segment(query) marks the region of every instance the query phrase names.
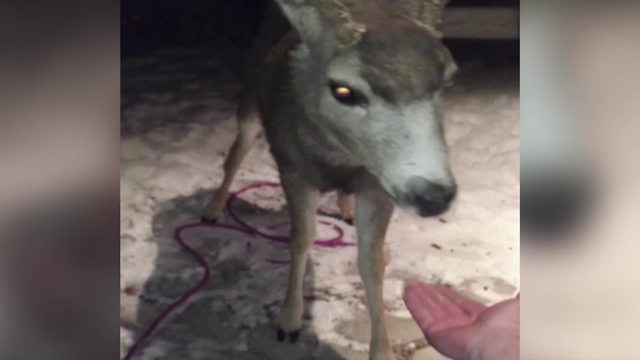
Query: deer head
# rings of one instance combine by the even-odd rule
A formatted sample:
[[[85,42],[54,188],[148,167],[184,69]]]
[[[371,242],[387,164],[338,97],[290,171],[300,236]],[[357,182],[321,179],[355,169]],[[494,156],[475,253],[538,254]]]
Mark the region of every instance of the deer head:
[[[305,46],[300,47],[293,56],[294,97],[304,109],[318,135],[329,141],[356,165],[363,166],[378,179],[383,188],[401,205],[425,216],[438,214],[447,209],[454,196],[456,187],[450,171],[442,127],[439,96],[441,90],[455,70],[455,65],[447,49],[442,45],[439,33],[439,22],[445,4],[440,0],[421,1],[345,0],[276,0],[292,25],[298,32]]]

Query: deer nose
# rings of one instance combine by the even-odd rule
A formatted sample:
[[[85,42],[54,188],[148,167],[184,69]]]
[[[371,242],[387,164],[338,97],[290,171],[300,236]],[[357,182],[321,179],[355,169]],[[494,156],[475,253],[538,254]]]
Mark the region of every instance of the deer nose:
[[[447,184],[432,182],[422,178],[415,178],[411,181],[410,192],[411,190],[412,201],[416,207],[420,216],[426,217],[435,216],[444,213],[449,209],[450,205],[455,198],[457,190],[455,183]]]

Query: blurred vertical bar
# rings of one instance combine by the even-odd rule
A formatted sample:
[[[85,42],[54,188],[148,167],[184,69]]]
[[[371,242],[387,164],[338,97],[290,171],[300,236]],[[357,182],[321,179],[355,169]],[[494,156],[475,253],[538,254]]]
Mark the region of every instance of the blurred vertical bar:
[[[522,169],[521,208],[522,230],[521,265],[521,359],[542,360],[569,359],[573,360],[640,359],[640,220],[640,157],[640,20],[640,3],[629,1],[545,1],[523,0],[521,4],[521,165]]]
[[[0,359],[112,359],[118,357],[118,221],[119,71],[119,2],[63,0],[59,1],[40,1],[27,0],[0,2]]]

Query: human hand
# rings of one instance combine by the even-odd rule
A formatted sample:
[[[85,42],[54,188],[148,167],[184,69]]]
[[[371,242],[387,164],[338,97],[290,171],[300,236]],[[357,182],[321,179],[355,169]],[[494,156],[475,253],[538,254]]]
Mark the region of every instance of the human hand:
[[[442,354],[456,360],[514,360],[519,359],[519,296],[514,299],[508,300],[488,307],[482,304],[466,298],[446,287],[438,285],[429,285],[417,282],[412,282],[407,284],[403,298],[413,317],[423,332],[429,343]]]

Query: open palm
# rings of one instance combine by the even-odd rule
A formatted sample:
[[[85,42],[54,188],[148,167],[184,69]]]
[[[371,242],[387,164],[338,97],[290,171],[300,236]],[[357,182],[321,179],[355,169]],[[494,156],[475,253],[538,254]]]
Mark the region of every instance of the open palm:
[[[481,360],[485,359],[500,360],[509,360],[518,359],[519,347],[519,298],[508,300],[489,307],[461,296],[447,287],[436,285],[428,285],[412,281],[405,289],[404,300],[412,315],[425,335],[430,344],[437,350],[448,357],[458,360]]]

